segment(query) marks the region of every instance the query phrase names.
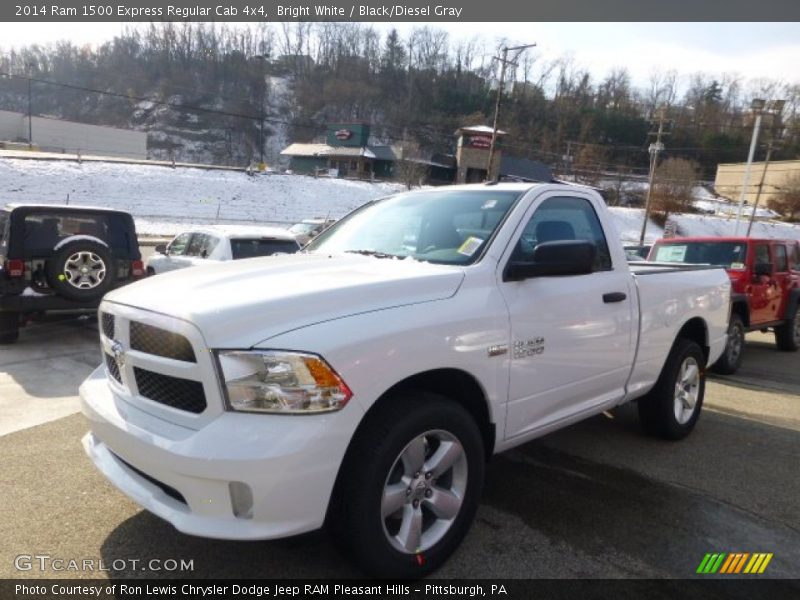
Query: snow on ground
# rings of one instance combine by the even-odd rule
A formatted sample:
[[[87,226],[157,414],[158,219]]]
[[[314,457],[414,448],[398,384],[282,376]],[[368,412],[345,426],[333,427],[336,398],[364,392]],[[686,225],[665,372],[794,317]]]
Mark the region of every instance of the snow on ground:
[[[715,217],[693,214],[684,214],[680,215],[671,215],[668,220],[677,223],[677,234],[684,237],[719,236],[734,236],[736,218]],[[800,239],[800,226],[787,223],[756,221],[753,225],[750,237],[776,239]],[[746,235],[748,220],[745,216],[740,222],[739,235]]]
[[[640,238],[641,233],[642,221],[644,217],[644,209],[615,207],[610,207],[609,209],[620,240],[624,243],[637,244]],[[662,227],[650,220],[647,227],[645,237],[645,242],[650,243],[662,237],[664,232]]]
[[[69,203],[107,207],[127,211],[134,215],[139,233],[158,235],[174,234],[178,230],[192,224],[230,223],[235,224],[256,223],[289,225],[305,218],[326,217],[339,218],[367,201],[404,189],[403,185],[283,175],[261,175],[249,176],[242,172],[140,165],[7,159],[0,161],[0,204],[16,202],[65,204],[69,195]]]
[[[691,237],[733,236],[735,231],[735,218],[698,214],[676,214],[669,216],[668,221],[676,223],[677,228],[676,232],[678,236]],[[644,210],[614,207],[609,207],[615,226],[623,243],[638,243],[640,234]],[[800,226],[772,221],[754,221],[751,237],[774,239],[800,239]],[[664,235],[664,229],[650,220],[648,225],[645,238],[646,243],[651,243]],[[740,222],[739,235],[744,236],[747,230],[748,219],[746,215]]]

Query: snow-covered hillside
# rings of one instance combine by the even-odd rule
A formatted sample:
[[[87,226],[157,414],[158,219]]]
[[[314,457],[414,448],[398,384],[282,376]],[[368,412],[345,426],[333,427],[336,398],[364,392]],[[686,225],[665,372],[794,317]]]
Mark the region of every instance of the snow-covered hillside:
[[[129,211],[134,215],[140,234],[169,235],[191,224],[276,224],[286,226],[305,218],[316,217],[339,218],[365,202],[406,188],[400,184],[363,182],[292,175],[247,175],[243,172],[114,163],[31,160],[0,158],[0,204],[11,202],[28,202],[52,204],[77,204],[101,206]],[[733,235],[732,219],[700,215],[674,215],[669,218],[676,221],[679,235]],[[643,215],[642,209],[612,207],[610,211],[620,240],[635,244],[639,239]],[[757,222],[754,227],[753,236],[800,238],[800,227],[777,223]],[[663,228],[652,222],[647,227],[646,241],[651,242],[663,236]]]
[[[242,172],[105,163],[1,159],[0,164],[0,204],[12,202],[28,202],[52,204],[76,204],[100,206],[129,211],[135,216],[139,233],[152,234],[170,234],[190,223],[264,223],[288,225],[304,218],[329,216],[337,219],[367,201],[405,188],[401,185],[284,175],[261,175],[249,176]]]
[[[733,236],[735,232],[735,217],[731,218],[719,217],[714,218],[695,214],[687,214],[685,215],[673,215],[668,219],[677,223],[677,233],[681,236]],[[782,239],[800,239],[800,226],[786,223],[774,222],[755,221],[752,228],[751,236],[757,238]],[[749,214],[742,219],[739,228],[739,235],[746,235]]]

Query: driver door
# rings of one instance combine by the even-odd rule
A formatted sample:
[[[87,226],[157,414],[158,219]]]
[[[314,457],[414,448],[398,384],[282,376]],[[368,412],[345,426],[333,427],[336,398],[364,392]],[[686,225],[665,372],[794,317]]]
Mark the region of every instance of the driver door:
[[[600,219],[590,199],[576,196],[551,196],[535,202],[527,217],[527,223],[514,244],[507,261],[533,261],[534,247],[543,242],[566,240],[588,240],[596,246],[596,255],[593,273],[578,275],[532,277],[521,281],[502,281],[500,285],[510,313],[511,335],[511,361],[506,430],[506,439],[523,435],[621,398],[631,367],[634,349],[633,322],[635,293],[627,264],[613,265]]]

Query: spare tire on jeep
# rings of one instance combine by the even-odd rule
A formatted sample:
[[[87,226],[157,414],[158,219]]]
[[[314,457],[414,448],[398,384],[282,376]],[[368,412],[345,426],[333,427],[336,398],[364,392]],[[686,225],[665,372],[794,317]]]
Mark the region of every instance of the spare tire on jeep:
[[[48,283],[60,295],[69,299],[81,301],[92,300],[103,296],[110,288],[116,276],[116,265],[110,248],[98,238],[77,237],[73,239],[62,240],[54,250],[52,257],[47,260],[45,267]]]

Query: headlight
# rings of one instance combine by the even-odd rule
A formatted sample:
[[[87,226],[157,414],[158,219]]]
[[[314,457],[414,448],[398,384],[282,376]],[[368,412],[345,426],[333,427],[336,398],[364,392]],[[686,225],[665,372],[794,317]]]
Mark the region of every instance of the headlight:
[[[253,351],[220,351],[218,356],[230,408],[239,411],[291,414],[302,414],[334,411],[343,408],[352,396],[352,392],[334,370],[319,356],[298,352],[257,350]]]

